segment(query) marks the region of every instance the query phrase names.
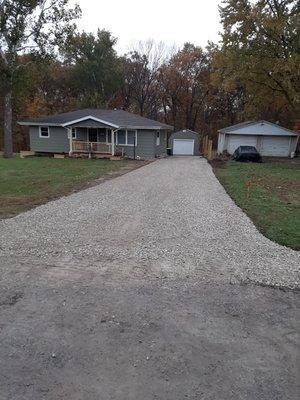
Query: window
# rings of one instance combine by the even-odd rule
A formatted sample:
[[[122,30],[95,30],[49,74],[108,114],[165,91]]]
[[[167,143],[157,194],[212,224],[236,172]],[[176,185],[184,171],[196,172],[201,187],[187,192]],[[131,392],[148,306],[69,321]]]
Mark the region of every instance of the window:
[[[106,143],[106,128],[99,128],[98,131],[98,141],[102,143]]]
[[[107,143],[107,144],[111,143],[111,132],[109,129],[105,128],[87,128],[88,136],[88,141],[95,143],[97,142],[102,143]]]
[[[72,139],[76,139],[77,137],[77,135],[76,128],[72,128],[71,130],[72,132]]]
[[[117,143],[120,145],[126,145],[126,131],[124,130],[119,130],[118,133],[118,139]]]
[[[137,138],[136,131],[134,130],[118,130],[116,134],[117,140],[117,144],[120,145],[133,146],[137,144]]]
[[[135,143],[136,139],[136,131],[132,130],[128,130],[127,133],[127,144],[129,145],[133,145],[137,143]]]
[[[39,136],[42,138],[49,138],[50,136],[49,131],[49,127],[47,127],[41,126],[39,132]]]
[[[158,130],[156,133],[156,145],[159,146],[160,144],[160,133]]]

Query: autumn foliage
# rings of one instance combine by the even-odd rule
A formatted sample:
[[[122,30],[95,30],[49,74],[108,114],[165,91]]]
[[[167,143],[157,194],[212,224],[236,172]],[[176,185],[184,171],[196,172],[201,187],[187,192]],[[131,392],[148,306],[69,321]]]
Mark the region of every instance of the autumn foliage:
[[[249,119],[266,119],[292,128],[294,120],[299,116],[300,59],[299,2],[292,0],[251,1],[247,0],[224,0],[220,8],[220,15],[223,26],[223,32],[219,44],[209,43],[205,49],[187,42],[181,49],[171,50],[162,44],[151,42],[141,43],[123,56],[118,55],[114,48],[117,39],[105,30],[100,30],[95,34],[83,32],[71,31],[53,52],[38,55],[29,51],[18,55],[18,63],[27,67],[18,69],[13,82],[13,127],[14,151],[28,146],[26,133],[15,122],[20,119],[62,112],[80,108],[117,107],[173,125],[175,129],[188,128],[208,135],[215,140],[219,128]],[[0,126],[3,126],[3,105],[0,101]],[[3,81],[0,89],[3,94]]]

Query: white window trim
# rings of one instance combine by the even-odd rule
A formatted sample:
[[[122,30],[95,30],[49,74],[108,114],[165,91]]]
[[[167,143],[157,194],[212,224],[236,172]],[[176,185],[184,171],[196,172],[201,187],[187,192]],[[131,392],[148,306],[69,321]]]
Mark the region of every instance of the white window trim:
[[[137,130],[131,129],[119,129],[125,131],[125,144],[123,143],[119,143],[118,133],[119,131],[116,132],[116,145],[119,146],[123,146],[134,147],[134,144],[129,144],[128,141],[128,130],[130,131],[134,131],[135,133],[135,146],[137,146]]]
[[[156,146],[160,146],[161,138],[161,132],[160,131],[156,131]],[[158,137],[157,135],[158,133]]]
[[[49,126],[39,126],[39,138],[41,138],[45,139],[50,138],[50,130]],[[45,136],[41,134],[41,129],[43,128],[47,128],[48,130],[48,136]]]
[[[71,128],[71,135],[73,140],[76,140],[77,138],[77,129],[78,128],[75,127]],[[75,133],[75,136],[73,136],[73,129]]]

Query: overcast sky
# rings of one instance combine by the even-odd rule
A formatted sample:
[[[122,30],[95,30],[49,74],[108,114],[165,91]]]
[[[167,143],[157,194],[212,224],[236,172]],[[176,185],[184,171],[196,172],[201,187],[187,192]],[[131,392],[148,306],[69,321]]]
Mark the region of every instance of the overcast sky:
[[[114,36],[118,38],[118,44],[116,48],[119,53],[124,53],[135,43],[140,40],[144,41],[148,39],[152,39],[165,42],[169,46],[173,46],[180,47],[184,43],[188,41],[198,45],[205,46],[208,40],[214,41],[218,41],[218,33],[221,29],[219,22],[218,5],[222,0],[116,0],[72,0],[80,5],[82,12],[82,18],[78,23],[79,28],[91,32],[95,32],[97,28],[109,30]]]

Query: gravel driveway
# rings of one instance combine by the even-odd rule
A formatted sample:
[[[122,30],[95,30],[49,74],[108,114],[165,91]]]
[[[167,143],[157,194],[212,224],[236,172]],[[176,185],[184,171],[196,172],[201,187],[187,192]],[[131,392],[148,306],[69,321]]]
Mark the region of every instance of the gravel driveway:
[[[119,399],[265,399],[295,399],[297,327],[296,320],[297,291],[269,288],[276,286],[293,289],[299,287],[299,253],[276,244],[262,236],[247,217],[229,198],[204,159],[193,157],[174,158],[158,161],[100,185],[44,205],[11,219],[0,221],[0,334],[1,344],[0,371],[0,399],[48,399]]]

